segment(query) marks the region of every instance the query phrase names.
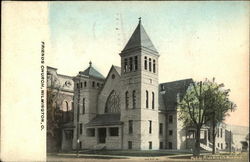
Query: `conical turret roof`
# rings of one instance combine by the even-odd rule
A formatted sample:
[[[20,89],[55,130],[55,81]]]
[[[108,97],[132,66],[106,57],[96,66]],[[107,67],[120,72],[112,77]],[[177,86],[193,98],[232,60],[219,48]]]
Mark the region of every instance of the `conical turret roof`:
[[[143,47],[153,51],[157,53],[158,53],[156,49],[146,32],[141,22],[141,20],[139,20],[139,22],[135,30],[130,38],[128,42],[123,50],[124,51],[135,48],[139,47]]]

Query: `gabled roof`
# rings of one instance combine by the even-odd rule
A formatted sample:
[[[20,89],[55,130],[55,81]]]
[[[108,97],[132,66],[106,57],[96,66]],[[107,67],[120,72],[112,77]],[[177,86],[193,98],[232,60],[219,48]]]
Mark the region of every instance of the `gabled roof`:
[[[87,76],[89,76],[101,79],[105,79],[105,77],[93,67],[91,62],[90,60],[89,67],[87,69],[82,72],[79,72],[79,74]]]
[[[119,75],[121,75],[121,67],[115,66],[113,64],[113,66]]]
[[[139,47],[143,47],[156,52],[158,55],[158,53],[156,49],[151,41],[144,28],[142,24],[141,25],[141,21],[140,19],[139,23],[134,32],[130,38],[128,42],[123,50],[124,51],[135,48]]]
[[[95,118],[85,125],[88,126],[96,126],[111,125],[118,125],[123,123],[120,120],[120,114],[98,114]]]
[[[159,92],[159,96],[161,95],[163,100],[164,106],[165,107],[160,107],[161,109],[166,110],[176,110],[177,104],[177,95],[179,95],[179,98],[181,101],[186,93],[187,89],[189,86],[193,81],[192,79],[183,79],[185,80],[180,80],[171,82],[161,83],[159,88],[160,94]]]

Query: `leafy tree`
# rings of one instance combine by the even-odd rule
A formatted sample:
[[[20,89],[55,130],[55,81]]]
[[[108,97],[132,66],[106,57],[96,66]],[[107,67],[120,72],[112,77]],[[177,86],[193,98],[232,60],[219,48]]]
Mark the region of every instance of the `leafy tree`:
[[[219,84],[215,83],[215,79],[213,77],[213,81],[207,81],[207,84],[209,84],[209,90],[207,91],[209,98],[208,97],[208,102],[207,109],[208,109],[206,117],[207,119],[207,124],[211,126],[212,130],[212,141],[213,149],[212,153],[215,154],[216,148],[215,142],[217,133],[218,133],[217,130],[220,130],[216,128],[224,121],[227,116],[229,116],[229,112],[235,110],[236,106],[231,100],[230,102],[229,95],[230,89],[224,89],[224,84]]]
[[[205,103],[205,91],[207,90],[206,85],[205,83],[201,82],[193,82],[189,87],[182,101],[178,103],[178,105],[179,119],[183,121],[185,127],[189,127],[191,126],[195,128],[196,129],[195,140],[195,146],[193,151],[193,155],[197,157],[200,153],[200,131],[205,122],[205,116],[206,112]]]
[[[221,89],[223,84],[218,85],[213,81],[205,80],[204,82],[200,81],[201,82],[192,82],[183,98],[178,104],[179,119],[183,121],[184,127],[188,127],[192,126],[196,129],[195,144],[193,155],[197,157],[200,153],[200,131],[202,127],[210,121],[210,123],[213,116],[218,122],[223,121],[228,114],[228,105],[233,103],[229,101],[228,96],[229,91]]]

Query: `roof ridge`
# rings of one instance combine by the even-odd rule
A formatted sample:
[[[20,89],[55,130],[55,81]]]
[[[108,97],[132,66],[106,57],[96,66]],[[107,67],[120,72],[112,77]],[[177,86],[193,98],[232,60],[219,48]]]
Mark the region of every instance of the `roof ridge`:
[[[160,83],[160,85],[163,84],[165,84],[177,82],[189,80],[193,80],[193,78],[188,78],[186,79],[182,79],[173,81]]]

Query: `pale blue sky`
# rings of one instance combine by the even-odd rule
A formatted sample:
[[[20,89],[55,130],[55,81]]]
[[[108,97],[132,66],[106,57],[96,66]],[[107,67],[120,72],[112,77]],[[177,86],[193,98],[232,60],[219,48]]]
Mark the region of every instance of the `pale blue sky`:
[[[248,113],[244,113],[248,110],[248,70],[249,16],[249,2],[243,2],[239,1],[233,2],[228,1],[218,2],[213,2],[209,1],[201,2],[191,1],[193,2],[50,2],[49,20],[51,40],[51,54],[47,62],[51,66],[58,68],[58,72],[63,74],[75,76],[79,70],[83,70],[88,67],[88,62],[91,60],[93,64],[102,74],[106,76],[112,64],[120,66],[120,58],[119,53],[124,47],[138,23],[138,17],[142,17],[142,23],[146,31],[160,54],[159,67],[159,81],[163,82],[189,78],[193,78],[197,80],[202,80],[207,77],[208,78],[216,77],[217,81],[225,83],[226,87],[232,89],[232,98],[240,108],[234,114],[239,115],[245,115],[244,118],[248,118]],[[245,125],[247,121],[235,121],[236,124]],[[122,28],[121,25],[121,20],[118,15],[122,16]]]

